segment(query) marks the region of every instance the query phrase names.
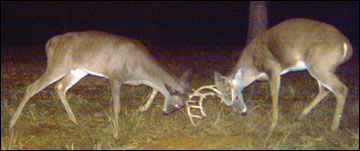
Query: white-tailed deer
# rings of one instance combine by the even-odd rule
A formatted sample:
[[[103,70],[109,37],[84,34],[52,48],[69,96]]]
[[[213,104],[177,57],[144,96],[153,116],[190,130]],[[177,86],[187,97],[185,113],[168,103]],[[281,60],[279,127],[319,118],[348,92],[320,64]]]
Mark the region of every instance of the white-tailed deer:
[[[150,55],[144,45],[136,40],[107,33],[98,31],[83,31],[81,32],[71,32],[56,36],[49,40],[46,45],[47,63],[47,68],[44,74],[37,80],[28,86],[24,96],[10,122],[10,129],[12,129],[28,100],[34,95],[49,85],[59,80],[55,87],[70,119],[77,124],[77,121],[68,103],[65,93],[70,88],[82,78],[89,74],[104,77],[110,80],[112,98],[113,100],[114,118],[113,122],[114,126],[114,136],[118,138],[118,115],[120,108],[120,88],[122,84],[126,84],[134,86],[145,85],[154,88],[147,102],[144,106],[140,107],[140,111],[147,111],[158,91],[164,96],[165,100],[164,105],[162,110],[164,114],[168,114],[182,107],[189,96],[187,88],[188,86],[185,82],[187,76],[189,72],[185,72],[180,82],[175,79],[161,68],[157,64]]]
[[[338,130],[339,125],[345,102],[348,90],[346,86],[338,79],[334,73],[336,67],[349,60],[352,54],[352,47],[348,39],[334,27],[325,23],[320,22],[307,19],[300,19],[290,19],[283,22],[256,36],[246,47],[243,51],[239,61],[231,73],[225,77],[216,71],[214,73],[217,89],[221,92],[222,100],[227,106],[234,106],[237,110],[246,115],[247,109],[242,97],[242,90],[256,80],[268,80],[272,99],[273,109],[271,130],[277,125],[278,117],[278,98],[280,86],[280,76],[290,71],[306,70],[317,80],[319,87],[319,92],[315,99],[311,102],[309,106],[304,109],[300,117],[306,116],[330,91],[335,95],[337,102],[336,108],[331,128],[332,132]]]

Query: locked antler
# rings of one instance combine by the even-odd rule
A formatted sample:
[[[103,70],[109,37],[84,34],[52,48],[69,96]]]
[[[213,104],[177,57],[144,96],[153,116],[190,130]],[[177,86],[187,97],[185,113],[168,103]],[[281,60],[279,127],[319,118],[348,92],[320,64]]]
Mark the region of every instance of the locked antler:
[[[193,93],[189,95],[189,100],[185,102],[187,111],[188,114],[191,122],[194,126],[198,126],[194,124],[193,118],[201,118],[206,116],[206,114],[204,113],[202,104],[204,99],[208,96],[216,96],[221,98],[222,95],[222,93],[217,89],[216,85],[206,85],[208,86],[203,86],[197,89],[198,90],[193,90]],[[234,93],[234,88],[232,82],[226,77],[222,76],[220,77],[224,79],[230,84],[231,94],[231,101],[233,101]],[[192,114],[190,110],[192,108],[200,109],[202,116],[200,115],[196,115]],[[206,89],[211,90],[215,92],[216,93],[210,92],[204,93],[200,92]],[[198,102],[193,100],[193,97],[199,97],[199,101]],[[190,105],[191,102],[191,104],[198,103],[198,105]],[[221,99],[221,102],[224,103],[223,100]]]
[[[185,102],[187,111],[188,114],[191,122],[194,126],[198,126],[194,124],[193,118],[201,118],[203,117],[201,116],[206,116],[205,112],[204,114],[202,103],[204,99],[208,96],[215,96],[221,97],[221,93],[220,91],[216,89],[216,85],[210,85],[206,86],[203,86],[197,89],[198,90],[192,90],[194,91],[193,93],[189,95],[189,100]],[[200,111],[202,115],[196,115],[192,114],[190,110],[192,108],[200,109]],[[216,93],[210,92],[202,93],[201,91],[207,89],[214,91]],[[193,100],[192,101],[193,97],[199,97],[199,101],[198,102]],[[198,103],[198,105],[190,105],[191,102],[191,104]]]

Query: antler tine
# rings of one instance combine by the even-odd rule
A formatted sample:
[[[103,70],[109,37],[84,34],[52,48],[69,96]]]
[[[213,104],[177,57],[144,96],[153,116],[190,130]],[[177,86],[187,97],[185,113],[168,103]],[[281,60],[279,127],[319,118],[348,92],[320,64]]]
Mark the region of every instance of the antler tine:
[[[192,90],[194,91],[193,93],[189,95],[189,99],[190,100],[186,101],[186,106],[187,112],[189,116],[191,122],[194,126],[198,126],[195,124],[194,123],[193,118],[203,118],[201,117],[206,115],[203,110],[202,103],[204,99],[208,96],[221,96],[221,92],[216,89],[216,85],[209,85],[207,86],[203,86],[197,89],[198,90]],[[202,116],[196,115],[192,114],[190,110],[192,108],[200,109],[200,111],[202,115]],[[200,105],[189,105],[189,103],[197,103],[197,101],[193,101],[192,98],[196,96],[200,97],[199,98],[199,100],[198,104]],[[211,92],[203,93],[200,92],[205,89],[209,89],[214,91],[216,93]]]
[[[192,90],[194,91],[193,95],[196,95],[200,93],[200,91],[204,90],[205,89],[209,89],[214,91],[218,96],[221,95],[221,92],[215,88],[217,86],[215,85],[207,85],[203,86],[197,89],[198,90]]]
[[[197,115],[193,115],[190,110],[190,108],[193,106],[189,106],[188,102],[185,102],[186,106],[186,109],[189,116],[190,120],[193,126],[194,125],[196,128],[197,124],[196,126],[193,120],[193,117],[198,118],[202,118],[202,117]]]

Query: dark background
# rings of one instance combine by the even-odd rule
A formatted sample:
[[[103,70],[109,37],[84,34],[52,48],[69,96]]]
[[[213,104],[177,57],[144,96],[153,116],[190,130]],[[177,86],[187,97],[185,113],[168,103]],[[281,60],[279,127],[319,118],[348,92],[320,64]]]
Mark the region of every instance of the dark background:
[[[212,46],[218,48],[222,46],[233,45],[243,46],[247,32],[249,8],[249,2],[17,2],[5,2],[1,1],[1,38],[2,54],[8,54],[7,49],[3,49],[4,47],[28,45],[40,45],[43,49],[35,50],[45,56],[45,52],[43,48],[46,42],[50,37],[69,31],[88,30],[101,30],[137,39],[141,41],[149,41],[153,45],[170,44],[197,47],[208,46],[210,51]],[[325,22],[336,27],[349,38],[354,48],[354,55],[351,60],[358,60],[359,26],[359,1],[353,2],[267,2],[269,27],[287,19],[297,17],[303,17]],[[234,51],[234,49],[223,49],[223,51]],[[212,49],[217,52],[220,49]],[[16,59],[13,53],[12,59]]]

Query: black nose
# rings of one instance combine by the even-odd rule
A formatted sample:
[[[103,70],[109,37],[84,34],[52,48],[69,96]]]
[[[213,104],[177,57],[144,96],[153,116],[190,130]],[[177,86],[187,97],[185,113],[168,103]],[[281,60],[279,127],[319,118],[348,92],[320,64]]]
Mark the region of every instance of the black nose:
[[[165,112],[163,112],[163,115],[169,115],[171,113]]]
[[[246,116],[247,114],[247,112],[242,112],[241,114],[242,116]]]

